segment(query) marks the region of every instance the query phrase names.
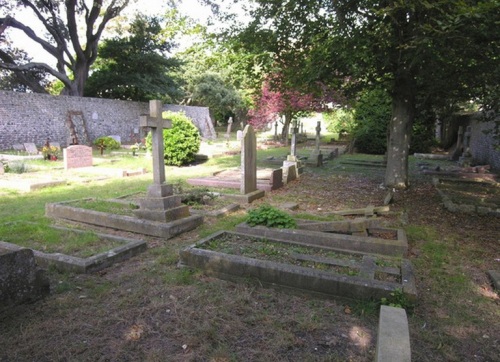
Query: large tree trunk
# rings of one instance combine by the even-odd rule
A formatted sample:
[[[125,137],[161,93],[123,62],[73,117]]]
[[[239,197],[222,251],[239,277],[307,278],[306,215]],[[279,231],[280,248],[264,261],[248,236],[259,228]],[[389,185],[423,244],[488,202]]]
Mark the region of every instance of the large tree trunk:
[[[411,134],[415,111],[415,102],[413,92],[413,85],[409,77],[396,79],[392,97],[392,117],[389,126],[389,135],[387,147],[387,164],[385,178],[385,186],[400,189],[404,189],[409,186],[408,171],[408,160]]]
[[[288,111],[287,110],[284,114],[284,121],[281,138],[282,138],[282,142],[286,145],[288,145],[288,142],[289,130],[292,119],[292,112]]]

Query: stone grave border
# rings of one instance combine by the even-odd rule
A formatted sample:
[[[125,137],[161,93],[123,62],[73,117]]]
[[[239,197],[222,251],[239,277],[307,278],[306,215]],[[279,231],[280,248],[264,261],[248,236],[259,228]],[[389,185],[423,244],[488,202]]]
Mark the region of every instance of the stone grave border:
[[[204,217],[220,218],[225,216],[240,209],[240,205],[236,203],[231,204],[226,206],[220,209],[211,211],[205,211],[191,208],[189,209],[191,214],[200,215]],[[125,198],[135,195],[130,193],[129,195],[125,195],[117,198],[111,199],[107,199],[107,201],[128,204],[133,204],[138,206],[138,203],[132,200],[126,199]],[[225,197],[227,195],[220,195]]]
[[[100,270],[110,266],[115,263],[120,262],[145,251],[147,247],[146,241],[121,237],[99,233],[95,233],[101,238],[110,239],[124,244],[104,252],[100,253],[87,258],[76,257],[59,253],[45,253],[37,250],[33,250],[36,260],[39,266],[46,267],[53,265],[60,271],[64,271],[80,273],[88,273]],[[0,241],[0,249],[12,251],[22,250],[23,249],[28,249],[14,244]],[[86,231],[53,226],[54,229],[67,230],[78,233],[83,233]]]
[[[180,260],[179,265],[203,270],[207,274],[226,280],[238,282],[242,279],[257,279],[261,285],[294,291],[300,291],[316,295],[354,299],[377,300],[390,297],[390,293],[400,289],[413,301],[416,297],[416,291],[412,265],[407,259],[401,259],[401,267],[400,274],[402,282],[400,283],[375,280],[367,274],[366,277],[345,275],[299,266],[229,254],[198,248],[203,244],[208,243],[213,239],[225,234],[230,234],[245,237],[256,237],[252,235],[239,232],[219,231],[180,251]],[[376,256],[371,255],[363,255],[363,261],[356,266],[362,268],[365,263],[375,265]],[[291,242],[265,237],[263,239],[270,241],[276,241],[292,245],[311,246],[310,244]],[[336,265],[345,265],[339,260],[328,258],[327,262]],[[376,271],[368,269],[365,273],[369,274]]]
[[[170,239],[182,233],[190,230],[202,224],[204,217],[197,215],[192,215],[184,218],[169,222],[164,222],[152,221],[124,215],[119,215],[96,211],[70,206],[70,204],[79,200],[70,200],[68,201],[53,203],[47,203],[45,207],[46,216],[50,218],[61,219],[79,222],[79,223],[95,225],[113,229],[133,232],[139,234],[152,236]]]
[[[393,240],[371,237],[331,233],[304,229],[290,229],[270,228],[262,226],[256,226],[252,227],[245,223],[241,223],[236,226],[236,231],[255,236],[264,237],[275,240],[281,241],[298,243],[313,247],[320,247],[342,252],[385,255],[391,257],[403,257],[407,255],[408,251],[408,244],[405,232],[401,229],[384,229],[386,230],[397,231],[397,239]],[[331,223],[325,222],[326,227]],[[382,228],[376,228],[379,230],[385,230]]]
[[[446,209],[452,212],[460,212],[472,214],[476,213],[482,215],[488,215],[500,216],[500,205],[496,205],[496,208],[489,207],[472,204],[458,204],[453,202],[452,198],[443,191],[439,186],[441,183],[441,181],[452,183],[463,183],[465,182],[472,183],[477,181],[466,180],[453,178],[443,178],[433,177],[432,182],[440,196]],[[478,182],[484,184],[490,184],[487,182]]]

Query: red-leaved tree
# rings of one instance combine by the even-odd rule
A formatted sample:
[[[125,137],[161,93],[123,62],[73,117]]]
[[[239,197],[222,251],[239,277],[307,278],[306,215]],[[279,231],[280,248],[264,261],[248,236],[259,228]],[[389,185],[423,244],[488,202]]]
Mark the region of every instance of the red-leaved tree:
[[[264,81],[261,91],[254,101],[254,108],[248,112],[248,123],[257,129],[261,129],[270,123],[279,120],[283,125],[281,137],[283,142],[288,139],[288,132],[291,123],[297,116],[300,112],[309,111],[321,111],[326,109],[328,103],[339,103],[342,98],[337,91],[334,91],[321,84],[317,85],[317,94],[303,92],[296,89],[287,88],[280,74],[274,74]]]

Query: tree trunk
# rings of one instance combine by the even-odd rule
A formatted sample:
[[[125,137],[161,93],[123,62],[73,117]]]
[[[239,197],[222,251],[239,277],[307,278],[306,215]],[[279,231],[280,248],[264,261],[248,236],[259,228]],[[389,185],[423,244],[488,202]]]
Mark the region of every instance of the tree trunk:
[[[410,77],[405,78],[396,79],[392,97],[392,116],[389,125],[389,135],[387,147],[387,164],[385,178],[385,186],[400,189],[404,189],[409,186],[408,171],[408,160],[411,134],[414,117],[415,109],[413,90],[414,88],[411,81],[409,81]]]
[[[284,114],[284,121],[281,138],[285,145],[288,145],[288,142],[289,130],[292,119],[292,112],[288,111],[287,110]]]

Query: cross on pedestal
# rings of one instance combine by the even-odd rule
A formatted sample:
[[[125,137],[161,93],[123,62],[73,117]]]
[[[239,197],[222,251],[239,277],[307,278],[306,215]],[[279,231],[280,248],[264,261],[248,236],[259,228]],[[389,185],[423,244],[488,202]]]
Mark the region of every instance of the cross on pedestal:
[[[163,119],[162,116],[162,102],[158,100],[150,100],[150,116],[144,115],[140,117],[140,127],[150,127],[152,134],[152,146],[153,168],[153,181],[155,185],[163,185],[166,179],[165,175],[164,148],[163,135],[163,128],[172,128],[171,120]]]

